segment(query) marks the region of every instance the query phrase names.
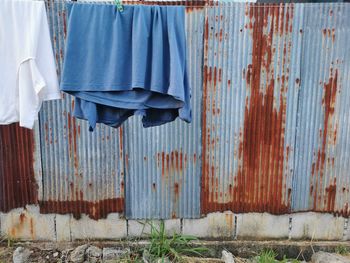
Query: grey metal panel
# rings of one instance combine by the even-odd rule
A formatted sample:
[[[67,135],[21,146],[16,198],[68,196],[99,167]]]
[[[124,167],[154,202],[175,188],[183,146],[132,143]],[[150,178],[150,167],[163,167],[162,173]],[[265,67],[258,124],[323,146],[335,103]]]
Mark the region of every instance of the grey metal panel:
[[[40,211],[46,213],[72,213],[77,217],[84,213],[95,219],[106,216],[110,212],[122,212],[124,207],[124,166],[122,129],[114,129],[99,125],[94,133],[89,133],[87,122],[72,118],[73,101],[71,96],[63,93],[63,100],[44,102],[40,117],[41,147],[43,170],[43,197],[40,201]],[[64,2],[54,2],[48,1],[47,6],[53,44],[59,75],[62,65],[64,50],[64,41],[66,33],[66,16],[64,8]]]
[[[207,8],[204,57],[203,143],[202,196],[201,211],[205,213],[217,211],[231,210],[237,212],[260,212],[285,213],[290,210],[296,116],[297,110],[298,86],[296,82],[299,72],[300,40],[297,15],[301,9],[291,4],[283,5],[264,6],[251,4],[219,3],[218,6]]]
[[[329,4],[305,4],[304,9],[302,53],[301,60],[301,86],[298,119],[297,149],[295,157],[296,163],[296,170],[293,187],[293,211],[308,210],[341,213],[348,216],[349,211],[349,197],[350,143],[349,139],[350,113],[349,107],[350,95],[350,51],[349,47],[350,35],[350,4]]]
[[[72,213],[77,217],[84,212],[97,219],[115,211],[121,212],[124,207],[124,176],[126,180],[126,214],[128,218],[170,218],[174,217],[195,218],[212,211],[232,210],[238,212],[261,212],[282,213],[305,210],[336,212],[348,215],[349,192],[350,100],[350,51],[347,47],[349,40],[349,6],[345,4],[294,4],[268,6],[219,2],[214,6],[203,8],[187,7],[186,24],[188,43],[188,60],[192,93],[193,123],[188,125],[179,120],[161,127],[145,129],[141,127],[140,119],[134,116],[119,131],[100,125],[94,133],[88,133],[86,123],[71,117],[72,97],[65,95],[64,100],[44,103],[40,118],[41,147],[43,171],[43,198],[39,197],[42,212]],[[59,73],[62,65],[65,30],[65,14],[62,2],[53,3],[48,1],[48,10]]]
[[[200,170],[201,136],[200,118],[201,114],[201,104],[203,36],[203,28],[204,10],[188,8],[186,13],[187,53],[190,83],[192,90],[192,113],[193,119],[190,125],[178,119],[172,123],[158,127],[143,129],[141,123],[141,119],[137,117],[131,118],[125,126],[124,134],[127,145],[125,155],[127,159],[126,194],[126,217],[135,219],[144,218],[149,218],[153,219],[183,217],[190,218],[199,217],[200,197]]]

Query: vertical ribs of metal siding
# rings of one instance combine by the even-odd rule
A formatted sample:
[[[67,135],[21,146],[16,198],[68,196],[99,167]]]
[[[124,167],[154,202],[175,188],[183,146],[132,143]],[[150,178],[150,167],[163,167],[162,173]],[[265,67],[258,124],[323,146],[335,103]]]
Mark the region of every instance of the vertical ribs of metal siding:
[[[88,132],[88,126],[86,122],[74,118],[71,113],[74,106],[73,97],[63,93],[63,100],[44,102],[40,117],[41,145],[43,169],[43,197],[40,201],[40,210],[44,213],[72,213],[76,218],[84,213],[95,219],[106,216],[109,212],[122,212],[124,208],[124,166],[122,130],[113,129],[99,124],[94,133]],[[47,1],[48,18],[51,30],[53,46],[59,75],[63,64],[64,46],[66,31],[66,15],[63,1],[55,2]]]
[[[187,124],[180,120],[159,127],[143,129],[140,118],[132,117],[125,126],[125,136],[127,145],[126,152],[127,173],[126,182],[126,214],[128,218],[138,219],[143,218],[149,218],[153,219],[183,217],[190,218],[199,217],[200,183],[200,176],[201,132],[200,127],[201,105],[203,28],[204,9],[188,8],[186,13],[187,53],[190,83],[192,90],[192,113],[193,119],[191,124]]]
[[[290,211],[293,159],[298,90],[295,80],[298,76],[298,51],[299,33],[293,27],[296,14],[293,4],[269,6],[232,3],[219,3],[218,6],[208,8],[206,19],[204,62],[203,140],[202,213],[229,210],[240,212],[260,212],[283,213]],[[266,64],[268,54],[271,54],[271,61]]]
[[[36,164],[39,155],[37,142],[34,131],[24,128],[19,127],[18,123],[14,124],[0,126],[0,212],[7,212],[15,208],[23,207],[28,204],[36,204],[38,201],[38,185],[40,182],[36,182],[36,176],[40,175],[40,166]]]
[[[350,145],[349,138],[350,112],[349,108],[350,92],[349,76],[350,72],[350,52],[348,45],[350,38],[350,6],[346,4],[304,4],[303,34],[301,64],[301,92],[298,119],[298,130],[296,152],[296,171],[294,176],[293,199],[293,211],[314,211],[333,212],[348,215],[349,211],[349,186],[350,154],[349,149]]]
[[[119,131],[100,126],[94,134],[88,133],[85,122],[73,119],[69,114],[72,107],[72,98],[66,95],[63,101],[45,103],[40,117],[41,145],[43,156],[43,186],[44,196],[41,201],[42,212],[73,213],[77,216],[85,212],[95,219],[113,211],[121,211],[124,203],[124,157],[123,138],[126,146],[125,152],[126,188],[126,213],[129,218],[145,218],[198,217],[200,213],[200,175],[203,181],[201,203],[203,213],[228,209],[237,212],[265,212],[280,213],[289,212],[292,193],[292,211],[309,210],[335,212],[349,215],[349,171],[350,93],[350,51],[347,47],[349,40],[349,7],[345,4],[310,4],[278,5],[278,15],[266,15],[277,12],[273,7],[232,3],[218,3],[218,6],[202,9],[190,8],[186,16],[189,69],[192,89],[193,123],[188,125],[180,121],[157,128],[143,129],[140,124],[140,120],[134,117]],[[270,65],[261,75],[260,88],[263,95],[269,82],[273,78],[275,82],[273,87],[274,109],[278,110],[282,101],[285,107],[281,123],[272,122],[270,135],[284,144],[272,143],[273,153],[269,153],[268,163],[278,166],[283,164],[283,172],[272,170],[265,171],[260,167],[251,176],[245,171],[249,152],[263,161],[261,156],[253,153],[263,146],[262,142],[256,142],[256,148],[243,149],[248,140],[254,140],[261,129],[253,129],[257,124],[257,119],[249,125],[245,123],[251,107],[259,106],[265,111],[253,113],[258,117],[265,118],[264,114],[270,114],[262,104],[251,104],[253,86],[247,80],[247,73],[254,60],[254,36],[262,36],[251,27],[260,15],[269,21],[262,29],[265,35],[270,32],[272,17],[277,25],[286,25],[288,12],[292,31],[281,33],[273,32],[271,45],[275,48]],[[65,28],[63,4],[49,2],[48,7],[58,68],[62,66]],[[337,71],[336,98],[327,107],[334,105],[334,113],[328,118],[326,142],[324,150],[326,162],[312,175],[312,167],[317,161],[318,151],[323,149],[322,143],[324,131],[325,106],[322,100],[325,94],[325,86],[334,80]],[[254,19],[249,16],[250,8],[260,8],[253,12]],[[313,194],[309,193],[312,187],[317,188]],[[201,109],[202,87],[203,91],[203,104]],[[283,74],[286,84],[281,83]],[[329,89],[333,90],[334,85],[330,84]],[[202,55],[204,45],[204,62]]]

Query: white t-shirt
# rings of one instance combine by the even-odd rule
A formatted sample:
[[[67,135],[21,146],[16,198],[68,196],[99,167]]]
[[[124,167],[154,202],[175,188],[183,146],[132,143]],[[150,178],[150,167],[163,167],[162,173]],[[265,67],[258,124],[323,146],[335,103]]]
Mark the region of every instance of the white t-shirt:
[[[21,127],[33,128],[34,121],[38,119],[38,114],[43,100],[60,99],[60,95],[54,57],[50,37],[45,6],[44,2],[34,1],[12,0],[0,0],[0,124],[8,124],[20,121]]]

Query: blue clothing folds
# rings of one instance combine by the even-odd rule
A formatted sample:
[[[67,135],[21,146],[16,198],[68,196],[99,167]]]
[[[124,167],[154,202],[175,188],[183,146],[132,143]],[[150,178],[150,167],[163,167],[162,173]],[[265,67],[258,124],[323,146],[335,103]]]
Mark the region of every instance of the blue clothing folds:
[[[114,5],[104,4],[67,3],[68,21],[68,26],[65,57],[61,85],[61,90],[75,96],[75,103],[74,116],[89,121],[90,130],[94,129],[97,123],[102,123],[114,127],[118,127],[129,117],[135,114],[143,115],[142,121],[144,127],[160,125],[174,120],[178,117],[187,122],[191,122],[190,93],[186,65],[186,45],[184,19],[185,7],[173,6],[124,5],[124,12],[119,12]]]

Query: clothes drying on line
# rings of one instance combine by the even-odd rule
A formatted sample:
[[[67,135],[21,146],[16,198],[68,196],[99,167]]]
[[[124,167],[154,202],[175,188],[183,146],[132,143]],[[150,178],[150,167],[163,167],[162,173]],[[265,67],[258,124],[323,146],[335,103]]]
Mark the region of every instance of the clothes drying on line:
[[[103,4],[73,3],[67,3],[67,36],[61,90],[75,96],[74,116],[88,121],[90,130],[94,129],[97,123],[102,123],[117,128],[132,115],[141,115],[143,126],[148,127],[160,125],[173,121],[178,117],[187,122],[191,122],[190,95],[190,89],[187,75],[186,60],[185,15],[185,7],[175,6],[167,6],[125,5],[122,12],[118,11],[115,5]]]
[[[0,77],[1,81],[0,86],[0,124],[7,124],[19,122],[20,126],[28,128],[32,128],[40,110],[42,102],[46,100],[59,99],[60,94],[56,71],[55,61],[52,49],[46,11],[44,2],[36,1],[6,0],[0,1]]]

